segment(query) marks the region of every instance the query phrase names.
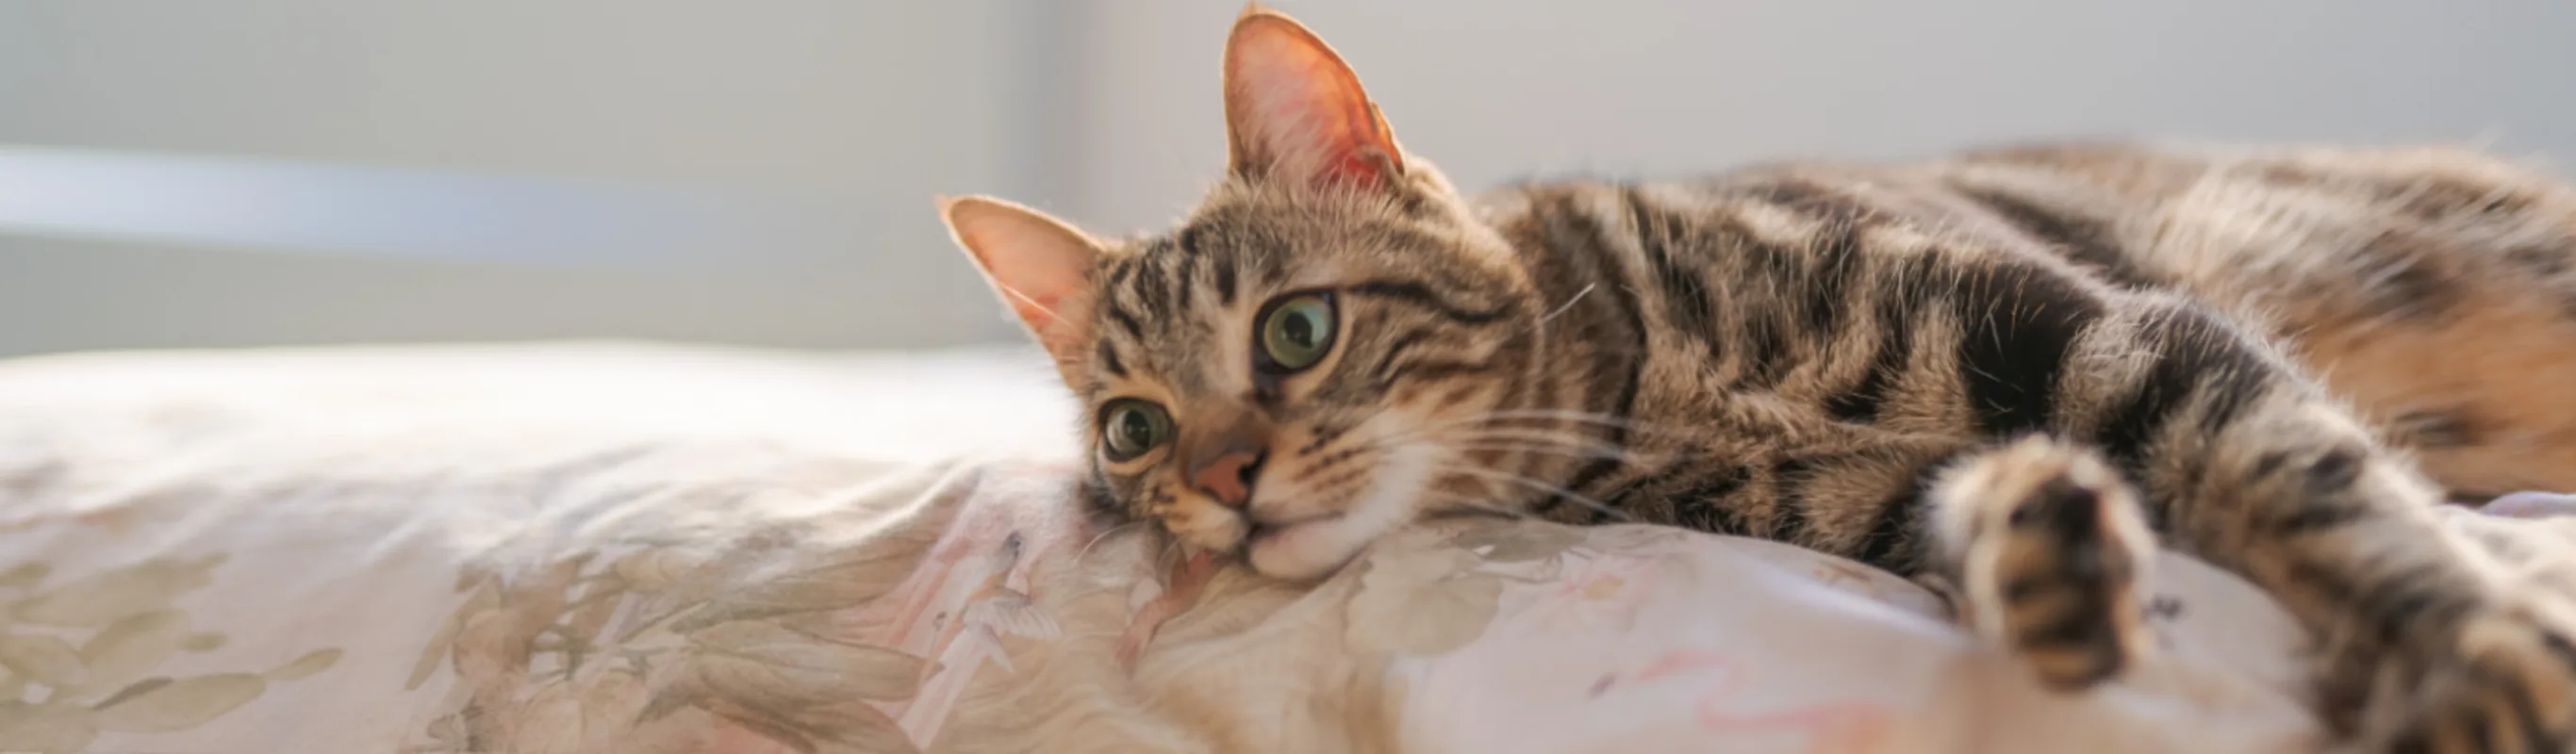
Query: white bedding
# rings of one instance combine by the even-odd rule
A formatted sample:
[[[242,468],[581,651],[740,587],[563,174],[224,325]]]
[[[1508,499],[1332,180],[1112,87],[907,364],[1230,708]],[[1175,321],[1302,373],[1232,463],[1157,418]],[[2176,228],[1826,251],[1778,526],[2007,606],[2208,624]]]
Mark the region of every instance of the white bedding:
[[[833,357],[627,344],[97,355],[0,362],[0,752],[285,752],[1474,751],[1984,752],[2271,751],[2300,747],[2315,729],[2296,701],[2295,635],[2277,609],[2237,581],[2173,556],[2161,565],[2157,657],[2126,679],[2083,697],[2052,697],[1942,619],[1932,598],[1894,576],[1772,544],[1646,528],[1463,523],[1407,533],[1317,589],[1294,589],[1194,563],[1163,570],[1135,531],[1090,531],[1071,513],[1068,408],[1045,365],[1014,350]]]

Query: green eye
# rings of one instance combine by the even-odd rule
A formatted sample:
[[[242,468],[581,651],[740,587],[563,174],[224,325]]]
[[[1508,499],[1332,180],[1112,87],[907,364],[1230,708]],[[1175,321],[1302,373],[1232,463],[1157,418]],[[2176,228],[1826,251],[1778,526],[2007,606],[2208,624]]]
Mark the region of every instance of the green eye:
[[[1270,305],[1260,323],[1259,345],[1266,362],[1281,372],[1293,372],[1313,366],[1329,353],[1334,342],[1336,317],[1331,299],[1326,294],[1301,294]]]
[[[1102,436],[1106,457],[1115,463],[1131,460],[1169,441],[1172,434],[1172,426],[1167,413],[1160,406],[1141,400],[1123,399],[1110,403],[1103,412]]]

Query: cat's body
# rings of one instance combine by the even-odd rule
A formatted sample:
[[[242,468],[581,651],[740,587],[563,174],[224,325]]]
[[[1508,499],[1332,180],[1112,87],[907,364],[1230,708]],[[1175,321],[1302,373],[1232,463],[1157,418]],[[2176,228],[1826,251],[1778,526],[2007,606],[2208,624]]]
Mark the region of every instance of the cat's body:
[[[1537,183],[1477,198],[1474,206],[1513,243],[1542,298],[1565,303],[1539,331],[1551,365],[1529,388],[1573,397],[1535,402],[1634,419],[1637,431],[1584,427],[1628,451],[1621,458],[1537,460],[1532,475],[1614,509],[1591,509],[1572,496],[1539,496],[1538,510],[1576,521],[1632,518],[1783,539],[1902,570],[1913,563],[1900,503],[1923,459],[2037,430],[2096,442],[2137,478],[2162,417],[2134,404],[2143,376],[2110,374],[2112,352],[2078,353],[2093,328],[2165,310],[2216,337],[2246,341],[2247,358],[2268,359],[2274,343],[2396,445],[2417,451],[2432,477],[2465,498],[2521,489],[2576,489],[2576,192],[2472,153],[2444,149],[2213,154],[2090,145],[2001,151],[1912,166],[1770,166],[1686,183]],[[1830,476],[1836,497],[1888,493],[1867,503],[1827,501],[1821,515],[1797,493],[1800,479]],[[2209,368],[2167,375],[2210,385],[2228,380],[2231,356],[2207,356]],[[1863,468],[1819,468],[1855,454]]]
[[[1284,16],[1252,11],[1237,26],[1226,61],[1231,176],[1173,233],[1126,242],[1101,241],[1027,209],[981,198],[950,203],[949,224],[1047,349],[1087,407],[1098,494],[1114,512],[1158,520],[1186,545],[1243,555],[1256,571],[1298,578],[1330,571],[1382,533],[1427,514],[1489,511],[1581,522],[1632,520],[1759,536],[1853,557],[1949,587],[1974,626],[2022,655],[2048,684],[2080,689],[2118,672],[2142,644],[2136,599],[2154,535],[2249,578],[2317,632],[2325,707],[2342,729],[2378,744],[2469,750],[2564,750],[2576,736],[2576,599],[2537,591],[2434,522],[2443,484],[2464,492],[2576,487],[2576,294],[2576,192],[2479,157],[2441,150],[2218,156],[2103,146],[2013,150],[1912,167],[1782,166],[1675,184],[1541,183],[1469,200],[1399,147],[1338,56]]]

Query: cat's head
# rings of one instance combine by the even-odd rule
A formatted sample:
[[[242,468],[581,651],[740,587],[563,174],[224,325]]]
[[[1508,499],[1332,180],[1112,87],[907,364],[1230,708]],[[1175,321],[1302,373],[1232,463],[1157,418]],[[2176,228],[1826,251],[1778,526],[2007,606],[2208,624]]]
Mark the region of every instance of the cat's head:
[[[947,200],[942,211],[954,236],[1049,354],[1085,410],[1084,437],[1098,477],[1128,514],[1156,521],[1198,549],[1243,554],[1258,572],[1301,578],[1330,571],[1381,534],[1427,513],[1482,507],[1521,493],[1504,480],[1515,451],[1493,422],[1531,405],[1539,301],[1496,230],[1481,224],[1432,166],[1402,151],[1350,68],[1322,41],[1292,19],[1254,6],[1237,19],[1223,57],[1224,107],[1231,155],[1228,175],[1177,229],[1125,242],[1097,237],[1026,207],[986,198]]]

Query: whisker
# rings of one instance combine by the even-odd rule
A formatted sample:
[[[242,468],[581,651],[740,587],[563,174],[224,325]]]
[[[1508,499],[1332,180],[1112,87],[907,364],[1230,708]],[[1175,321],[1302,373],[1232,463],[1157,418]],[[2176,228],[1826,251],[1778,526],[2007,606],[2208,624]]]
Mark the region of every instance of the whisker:
[[[1573,431],[1536,426],[1524,426],[1506,423],[1525,419],[1517,416],[1501,416],[1488,414],[1429,423],[1382,435],[1380,439],[1407,439],[1452,432],[1503,431],[1515,431],[1539,433],[1557,433],[1594,442],[1608,442],[1603,439]],[[1618,420],[1576,414],[1556,421],[1588,422],[1598,426],[1617,426]],[[1545,418],[1532,416],[1526,420],[1536,421]]]
[[[1581,458],[1598,458],[1624,460],[1632,460],[1636,457],[1616,448],[1591,448],[1531,445],[1506,443],[1467,443],[1449,445],[1449,449],[1465,451],[1514,451],[1532,453],[1550,453]]]
[[[1442,435],[1436,439],[1455,441],[1516,440],[1553,443],[1562,446],[1576,446],[1606,448],[1621,448],[1621,444],[1578,434],[1540,430],[1494,429],[1482,429]]]
[[[1597,287],[1597,283],[1589,283],[1570,297],[1562,304],[1542,316],[1532,327],[1532,331],[1536,331],[1542,328],[1550,321],[1569,311],[1573,306]]]
[[[1418,433],[1402,433],[1373,438],[1368,441],[1347,446],[1343,452],[1365,453],[1409,444],[1433,442],[1445,448],[1500,450],[1522,449],[1533,451],[1545,450],[1564,454],[1636,461],[1647,457],[1629,451],[1620,445],[1594,438],[1566,433],[1554,433],[1538,430],[1509,430],[1495,429],[1466,432],[1436,437],[1425,437]]]
[[[1172,563],[1177,567],[1180,555],[1184,554],[1183,548],[1188,544],[1179,536],[1175,534],[1167,538],[1164,546],[1152,561],[1157,564]]]
[[[1638,428],[1644,426],[1632,420],[1608,414],[1594,412],[1558,409],[1501,409],[1460,417],[1437,425],[1461,424],[1485,421],[1529,419],[1565,421],[1626,428]]]
[[[1131,528],[1148,523],[1149,519],[1139,519],[1105,529],[1090,540],[1082,547],[1072,559],[1074,564],[1080,565],[1089,552],[1100,543],[1109,537]]]
[[[1635,521],[1634,517],[1623,511],[1568,489],[1520,475],[1453,464],[1440,464],[1433,468],[1438,471],[1490,479],[1519,485],[1535,490],[1561,496],[1585,505],[1593,510],[1612,515],[1624,521]]]
[[[1656,436],[1670,436],[1679,434],[1684,428],[1664,426],[1602,414],[1586,412],[1540,409],[1525,409],[1488,412],[1429,423],[1418,428],[1422,430],[1435,430],[1466,426],[1480,426],[1528,422],[1558,422],[1597,427],[1613,428],[1632,433]]]
[[[1515,509],[1469,496],[1433,490],[1425,490],[1426,495],[1436,495],[1438,500],[1455,504],[1461,507],[1484,513],[1498,514],[1516,520],[1538,520],[1528,512]]]

